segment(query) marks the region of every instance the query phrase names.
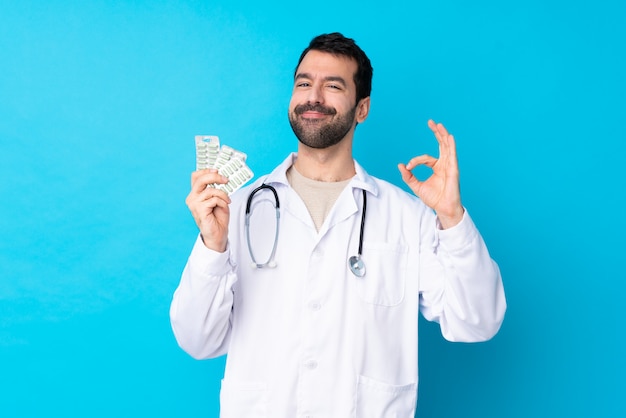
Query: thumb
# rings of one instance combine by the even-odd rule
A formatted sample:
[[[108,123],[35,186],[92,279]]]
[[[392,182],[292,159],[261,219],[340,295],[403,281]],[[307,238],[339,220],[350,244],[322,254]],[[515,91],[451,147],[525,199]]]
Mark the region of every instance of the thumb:
[[[404,182],[410,186],[414,184],[419,183],[419,181],[413,174],[406,166],[405,164],[399,162],[398,166],[399,172],[400,170],[401,177]]]

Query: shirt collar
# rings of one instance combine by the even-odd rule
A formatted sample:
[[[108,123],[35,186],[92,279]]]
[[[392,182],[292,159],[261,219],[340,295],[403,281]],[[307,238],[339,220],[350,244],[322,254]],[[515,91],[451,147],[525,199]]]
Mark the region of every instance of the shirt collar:
[[[363,189],[375,196],[378,196],[378,187],[374,178],[370,176],[356,160],[354,160],[355,169],[356,173],[349,185],[353,188]],[[281,184],[285,186],[290,186],[286,176],[286,172],[294,163],[297,157],[297,153],[292,153],[278,166],[265,178],[264,183],[275,185]]]

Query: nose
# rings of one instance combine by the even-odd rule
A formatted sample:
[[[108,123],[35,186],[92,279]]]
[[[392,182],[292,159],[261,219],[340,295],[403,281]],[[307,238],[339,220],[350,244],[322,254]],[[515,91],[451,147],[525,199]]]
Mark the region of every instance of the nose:
[[[321,86],[317,85],[318,84],[313,84],[307,93],[307,102],[313,104],[320,104],[324,102],[324,100],[322,91]]]

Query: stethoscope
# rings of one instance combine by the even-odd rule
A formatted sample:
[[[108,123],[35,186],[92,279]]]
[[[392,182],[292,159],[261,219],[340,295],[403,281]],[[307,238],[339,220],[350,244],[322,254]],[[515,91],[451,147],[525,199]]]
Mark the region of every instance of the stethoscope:
[[[279,232],[280,204],[277,192],[273,186],[263,183],[249,194],[246,205],[245,216],[245,229],[247,244],[252,263],[252,268],[276,268],[275,256],[277,245]],[[250,221],[252,201],[255,195],[263,189],[268,189],[273,193],[275,201],[276,223],[275,234],[271,253],[267,261],[260,263],[255,258],[252,248],[250,238]],[[352,273],[357,277],[363,277],[365,274],[365,265],[362,259],[362,250],[365,220],[367,202],[366,191],[363,189],[363,205],[360,228],[358,254],[348,258],[348,266]]]

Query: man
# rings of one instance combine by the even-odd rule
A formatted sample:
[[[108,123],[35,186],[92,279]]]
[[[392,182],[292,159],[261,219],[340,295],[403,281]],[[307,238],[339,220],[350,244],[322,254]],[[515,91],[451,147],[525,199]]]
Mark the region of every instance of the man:
[[[369,59],[353,40],[336,33],[315,37],[301,55],[294,77],[294,86],[288,114],[294,132],[299,140],[297,153],[291,155],[271,173],[229,197],[210,185],[228,181],[213,170],[193,172],[188,206],[201,232],[190,256],[173,299],[170,315],[173,329],[180,346],[195,358],[210,358],[228,353],[220,396],[222,417],[414,417],[416,405],[418,373],[417,366],[418,310],[429,320],[438,322],[445,338],[452,341],[484,341],[496,334],[502,322],[506,306],[500,272],[461,202],[455,142],[443,125],[428,121],[440,147],[440,157],[420,156],[398,166],[402,176],[417,198],[386,182],[368,175],[352,156],[353,135],[357,124],[365,121],[369,113],[372,70]],[[419,181],[410,171],[421,164],[434,170],[426,181]],[[264,184],[274,188],[253,191]]]

